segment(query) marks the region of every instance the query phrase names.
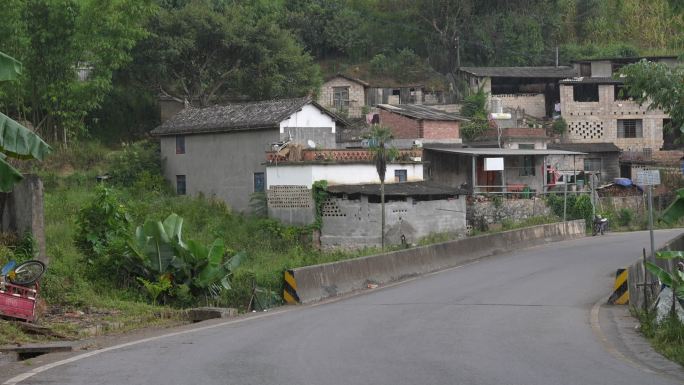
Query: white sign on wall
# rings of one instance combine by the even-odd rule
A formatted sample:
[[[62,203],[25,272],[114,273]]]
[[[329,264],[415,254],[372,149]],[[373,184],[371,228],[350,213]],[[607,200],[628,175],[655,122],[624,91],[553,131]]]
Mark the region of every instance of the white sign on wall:
[[[660,174],[659,170],[641,170],[637,172],[635,184],[643,186],[650,185],[657,185],[661,184],[660,178]]]
[[[484,170],[487,171],[503,171],[504,169],[504,158],[502,157],[498,157],[496,158],[485,158],[484,161]]]

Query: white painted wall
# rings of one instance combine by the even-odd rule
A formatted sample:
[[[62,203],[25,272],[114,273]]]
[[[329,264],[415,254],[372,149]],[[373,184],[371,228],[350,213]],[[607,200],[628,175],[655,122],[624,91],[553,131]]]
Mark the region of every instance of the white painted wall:
[[[288,127],[307,128],[316,128],[331,127],[333,133],[335,133],[336,126],[334,120],[328,115],[324,113],[318,108],[311,104],[306,104],[300,111],[296,112],[284,120],[280,124],[280,134],[285,133]]]
[[[351,163],[349,164],[304,164],[296,165],[290,164],[268,165],[266,175],[267,189],[275,185],[302,185],[311,188],[314,182],[320,180],[327,180],[329,185],[356,184],[365,184],[380,183],[374,164],[365,164]],[[386,183],[394,183],[395,170],[407,169],[407,182],[423,181],[423,164],[387,164]]]

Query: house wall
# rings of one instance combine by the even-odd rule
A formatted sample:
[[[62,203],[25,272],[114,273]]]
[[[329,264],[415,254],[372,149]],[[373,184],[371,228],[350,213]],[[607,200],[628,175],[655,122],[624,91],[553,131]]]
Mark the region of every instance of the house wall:
[[[550,165],[559,171],[570,172],[576,169],[578,173],[584,169],[584,158],[602,158],[600,181],[603,183],[611,182],[616,178],[620,178],[619,153],[591,153],[587,155],[575,155],[573,160],[573,156],[568,156],[552,155],[547,158],[547,164]]]
[[[318,99],[318,103],[331,110],[336,110],[333,107],[333,87],[349,87],[349,106],[348,115],[352,117],[358,117],[362,116],[362,108],[365,104],[365,90],[364,86],[356,82],[338,76],[331,79],[322,85]]]
[[[534,156],[534,175],[527,176],[525,175],[520,176],[521,169],[523,165],[523,156],[508,156],[504,158],[504,169],[505,177],[504,181],[507,186],[512,185],[527,185],[532,190],[539,192],[543,192],[545,183],[543,173],[544,156]]]
[[[254,191],[254,172],[267,172],[264,163],[265,151],[269,149],[271,143],[279,140],[279,130],[275,127],[271,129],[209,134],[185,135],[185,154],[175,154],[175,136],[161,136],[161,154],[164,165],[164,175],[175,188],[177,175],[186,175],[186,191],[188,195],[196,195],[201,192],[206,196],[211,196],[224,200],[234,211],[244,211],[248,209],[250,196]]]
[[[471,157],[462,155],[445,153],[434,151],[426,150],[423,152],[425,162],[429,164],[426,179],[438,184],[453,187],[458,187],[470,183],[472,171]]]
[[[277,186],[271,186],[267,191],[268,217],[277,219],[285,223],[293,225],[308,225],[314,223],[315,219],[315,205],[311,189],[304,185],[281,185]]]
[[[428,139],[460,139],[460,122],[456,121],[422,121],[423,133],[423,138]]]
[[[647,105],[641,106],[633,101],[622,101],[614,99],[614,85],[599,85],[599,102],[574,102],[573,98],[574,94],[572,85],[560,85],[562,115],[568,124],[568,128],[564,136],[568,141],[573,142],[595,143],[600,142],[612,142],[624,150],[640,151],[644,148],[649,148],[655,151],[661,148],[663,144],[663,120],[669,117],[660,110],[649,110]],[[642,119],[643,138],[617,138],[617,119]]]
[[[460,233],[465,231],[466,201],[464,195],[454,199],[430,201],[414,201],[411,197],[404,201],[390,201],[386,203],[386,214],[385,237],[386,244],[391,245],[401,244],[401,235],[405,235],[407,243],[416,243],[422,238],[434,233]],[[361,200],[349,200],[338,198],[331,198],[326,202],[322,217],[323,225],[321,231],[321,244],[323,248],[328,249],[334,248],[357,249],[367,247],[379,247],[381,243],[381,205],[377,203],[369,203],[367,197],[362,196]]]
[[[610,78],[612,75],[612,65],[610,60],[606,60],[602,61],[591,61],[591,77],[599,77]]]
[[[422,138],[421,126],[419,120],[413,119],[381,109],[379,110],[380,124],[381,124],[390,128],[395,139],[409,139]]]
[[[504,220],[509,220],[513,222],[517,222],[529,218],[539,216],[547,216],[552,214],[552,210],[547,206],[543,198],[538,197],[534,197],[530,199],[505,199],[495,202],[491,200],[474,200],[467,206],[467,214],[468,224],[474,228],[480,230],[487,230],[488,225],[496,223],[500,223]]]
[[[546,116],[546,100],[544,94],[498,94],[492,96],[501,99],[503,107],[514,109],[521,108],[526,114],[540,118]]]
[[[380,183],[375,165],[368,163],[343,163],[319,164],[304,163],[300,164],[271,164],[266,167],[266,177],[267,189],[280,185],[298,185],[305,186],[310,189],[315,181],[326,180],[329,185],[364,184]],[[386,183],[394,183],[395,170],[407,170],[407,182],[423,181],[423,163],[389,163],[386,169]]]
[[[336,123],[334,119],[313,105],[309,104],[304,106],[301,110],[295,113],[280,123],[280,136],[281,140],[286,140],[290,138],[295,143],[307,146],[308,140],[312,140],[319,148],[336,148]]]

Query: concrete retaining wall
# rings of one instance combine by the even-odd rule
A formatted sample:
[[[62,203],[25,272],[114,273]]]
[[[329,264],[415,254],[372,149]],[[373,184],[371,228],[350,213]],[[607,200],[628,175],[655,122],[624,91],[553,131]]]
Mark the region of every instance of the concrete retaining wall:
[[[645,282],[644,276],[645,272],[643,266],[643,259],[641,258],[629,267],[628,278],[629,305],[639,308],[643,308],[644,300],[644,287],[639,285]],[[671,240],[662,247],[656,250],[656,252],[663,251],[673,251],[684,250],[684,234],[683,234]],[[679,259],[669,260],[656,259],[654,262],[667,271],[673,271]],[[653,300],[658,294],[660,290],[660,285],[651,285],[647,293],[649,300],[650,305]],[[657,278],[648,272],[648,283],[657,282]],[[647,255],[650,255],[650,250],[646,250]]]
[[[426,273],[463,264],[482,257],[556,241],[580,238],[585,236],[585,224],[583,219],[569,222],[537,226],[469,238],[344,261],[305,267],[291,270],[296,282],[296,289],[300,302],[307,303],[365,288],[370,283],[383,284]]]

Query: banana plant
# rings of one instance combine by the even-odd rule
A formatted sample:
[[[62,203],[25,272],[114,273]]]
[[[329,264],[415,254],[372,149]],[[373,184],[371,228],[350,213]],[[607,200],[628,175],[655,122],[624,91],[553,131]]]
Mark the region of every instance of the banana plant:
[[[657,265],[647,260],[645,264],[646,269],[654,275],[665,285],[671,288],[673,293],[671,307],[671,315],[675,316],[676,308],[675,310],[676,298],[684,299],[684,272],[677,268],[676,267],[672,273],[668,272]],[[684,258],[684,251],[664,251],[656,253],[656,258],[667,260],[672,260],[676,258]]]
[[[23,177],[21,173],[8,162],[8,158],[23,159],[30,159],[43,160],[51,151],[50,146],[46,143],[37,135],[27,128],[0,112],[0,192],[10,192],[15,184],[19,182]],[[21,63],[0,51],[0,82],[15,80],[21,75]]]
[[[131,248],[138,252],[144,262],[146,260],[146,267],[159,275],[166,273],[173,261],[179,257],[179,249],[186,249],[187,245],[182,242],[181,235],[183,218],[174,213],[166,218],[163,222],[157,221],[146,221],[144,225],[137,227],[135,235],[136,247]]]

